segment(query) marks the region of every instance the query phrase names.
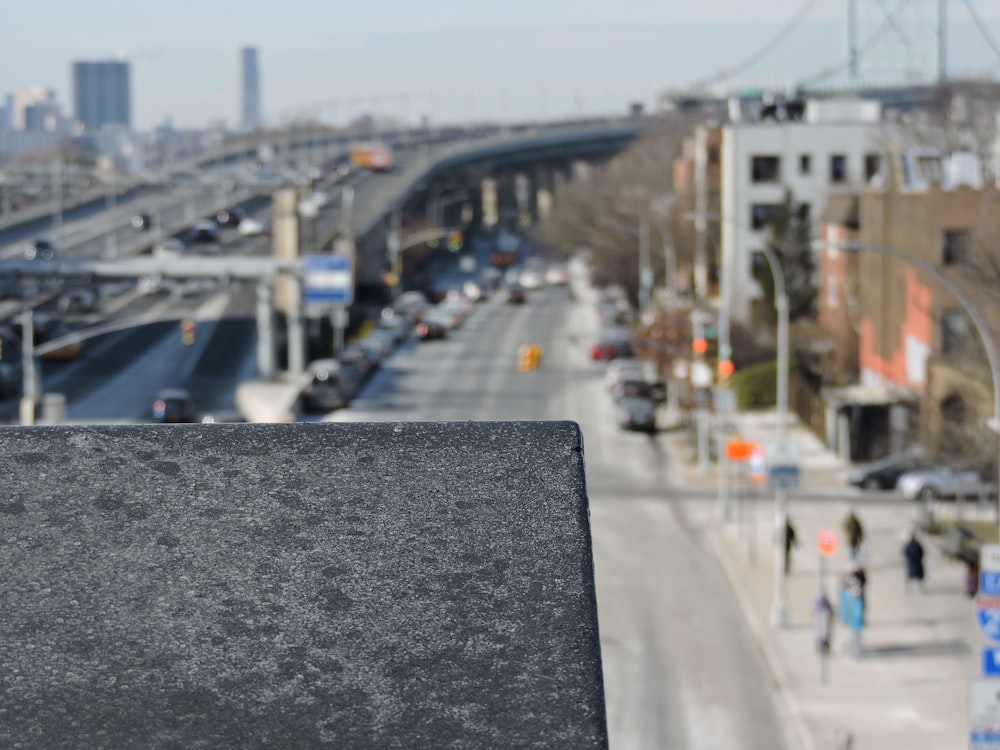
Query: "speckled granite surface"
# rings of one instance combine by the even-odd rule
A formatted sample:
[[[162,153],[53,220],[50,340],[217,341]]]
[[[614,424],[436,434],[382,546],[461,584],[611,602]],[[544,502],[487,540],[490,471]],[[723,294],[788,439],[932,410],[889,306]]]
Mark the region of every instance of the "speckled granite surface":
[[[604,748],[607,742],[582,443],[576,424],[566,422],[290,424],[0,428],[0,473],[0,748],[516,748]]]

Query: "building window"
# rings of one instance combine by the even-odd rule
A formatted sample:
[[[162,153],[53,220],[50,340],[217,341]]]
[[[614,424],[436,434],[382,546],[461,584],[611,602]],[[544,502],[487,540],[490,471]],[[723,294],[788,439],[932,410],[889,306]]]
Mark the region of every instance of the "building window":
[[[941,320],[941,348],[943,354],[957,354],[962,353],[966,346],[968,339],[968,322],[962,311],[952,310],[943,312]]]
[[[942,260],[944,265],[954,265],[965,262],[968,258],[970,242],[970,234],[968,230],[945,230],[943,235],[942,250]]]
[[[780,204],[752,204],[751,209],[751,227],[755,230],[761,230],[767,228],[774,220],[780,208]]]
[[[751,181],[754,183],[772,183],[780,181],[780,157],[776,156],[751,156]]]
[[[847,162],[846,155],[842,154],[835,154],[830,156],[830,182],[836,184],[847,182]]]
[[[799,158],[799,171],[801,175],[809,175],[811,172],[811,155],[807,154],[802,154]]]
[[[881,167],[881,158],[880,154],[874,153],[866,154],[864,158],[864,175],[866,183],[871,181],[879,172]]]

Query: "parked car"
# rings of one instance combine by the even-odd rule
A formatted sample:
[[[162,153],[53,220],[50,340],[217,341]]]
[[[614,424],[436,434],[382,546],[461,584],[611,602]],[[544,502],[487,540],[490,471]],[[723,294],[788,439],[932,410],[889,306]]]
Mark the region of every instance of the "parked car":
[[[627,379],[644,379],[645,375],[645,369],[642,361],[637,359],[626,357],[613,359],[609,362],[605,375],[605,383],[609,391],[613,390],[617,384]]]
[[[632,356],[633,352],[631,344],[631,332],[625,327],[610,327],[600,331],[590,350],[591,359],[595,361],[608,361],[620,358],[628,358]]]
[[[996,492],[995,484],[984,482],[978,471],[972,470],[958,470],[946,465],[940,465],[929,468],[907,472],[899,477],[896,487],[907,500],[930,500],[942,498],[993,496]]]
[[[322,359],[311,362],[309,370],[311,377],[310,381],[302,393],[303,407],[307,412],[330,411],[345,407],[348,402],[341,380],[340,363],[335,359]]]
[[[433,314],[427,314],[419,321],[415,327],[416,336],[421,340],[427,340],[442,339],[446,338],[449,325],[440,317]]]
[[[651,434],[656,432],[656,405],[653,400],[645,397],[624,397],[618,403],[617,411],[618,423],[622,429],[647,432]]]
[[[167,388],[158,392],[153,404],[152,413],[155,420],[162,423],[192,423],[197,422],[197,414],[194,400],[189,391],[181,388]]]
[[[859,466],[852,471],[849,478],[850,485],[864,489],[875,490],[895,490],[898,479],[907,472],[932,467],[931,459],[918,449],[894,453],[865,465]]]

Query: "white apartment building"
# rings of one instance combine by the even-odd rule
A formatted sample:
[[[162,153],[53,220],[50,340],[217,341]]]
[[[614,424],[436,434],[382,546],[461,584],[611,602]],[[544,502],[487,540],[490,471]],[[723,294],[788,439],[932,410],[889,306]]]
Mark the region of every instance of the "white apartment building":
[[[720,156],[721,256],[720,303],[724,308],[728,299],[730,321],[750,324],[752,302],[761,295],[752,274],[753,255],[767,240],[769,221],[784,198],[785,190],[790,189],[796,202],[805,205],[814,228],[829,196],[856,193],[880,170],[889,149],[889,137],[878,102],[855,100],[807,101],[801,115],[795,118],[735,119],[722,127]]]

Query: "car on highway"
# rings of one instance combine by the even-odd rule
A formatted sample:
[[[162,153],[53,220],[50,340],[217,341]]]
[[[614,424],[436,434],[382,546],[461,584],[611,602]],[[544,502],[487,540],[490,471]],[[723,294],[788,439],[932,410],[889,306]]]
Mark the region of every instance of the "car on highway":
[[[243,213],[235,209],[222,209],[215,214],[215,223],[220,227],[239,227],[244,218]]]
[[[525,288],[517,282],[507,284],[504,291],[507,304],[524,304],[527,299]]]
[[[855,467],[849,475],[849,482],[852,486],[868,490],[895,490],[899,477],[908,472],[933,467],[933,460],[922,450],[917,447],[909,450],[896,452],[869,463]]]
[[[40,320],[34,332],[36,346],[46,346],[59,339],[63,339],[70,336],[73,332],[66,323],[58,319]],[[84,342],[79,339],[69,339],[63,344],[53,349],[48,349],[41,355],[42,359],[51,362],[69,361],[75,359],[84,350]]]
[[[554,263],[547,268],[545,272],[545,280],[547,285],[554,286],[564,286],[569,284],[570,280],[570,276],[569,271],[566,265],[561,263]]]
[[[147,212],[140,212],[132,217],[131,224],[137,231],[149,231],[153,228],[154,222],[152,215]]]
[[[639,396],[621,398],[617,404],[617,417],[619,427],[625,430],[636,431],[642,431],[652,434],[657,431],[656,414],[656,402],[650,398]]]
[[[953,467],[941,464],[928,468],[906,472],[899,477],[895,488],[908,500],[918,500],[953,499],[959,497],[974,498],[996,496],[996,485],[984,481],[977,470],[957,470]]]
[[[68,290],[61,295],[57,304],[60,313],[64,315],[85,314],[95,312],[98,307],[99,297],[98,293],[94,289],[86,288],[78,288]]]
[[[152,408],[152,415],[154,420],[161,423],[193,423],[198,421],[196,406],[192,396],[188,390],[181,388],[165,388],[157,392]]]
[[[259,236],[269,234],[270,230],[270,224],[251,217],[245,217],[238,223],[237,230],[240,235],[248,237],[253,236]]]
[[[187,237],[187,244],[192,245],[216,244],[220,243],[219,228],[214,222],[197,222],[190,230]]]
[[[53,239],[46,237],[39,237],[29,246],[25,249],[25,258],[28,260],[51,260],[55,258],[57,254],[56,245]]]
[[[154,246],[152,253],[153,257],[166,259],[179,258],[186,252],[186,244],[180,239],[174,238],[163,240],[163,241]]]

